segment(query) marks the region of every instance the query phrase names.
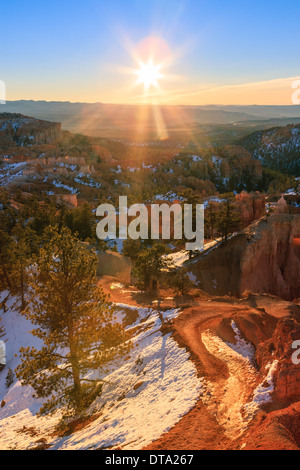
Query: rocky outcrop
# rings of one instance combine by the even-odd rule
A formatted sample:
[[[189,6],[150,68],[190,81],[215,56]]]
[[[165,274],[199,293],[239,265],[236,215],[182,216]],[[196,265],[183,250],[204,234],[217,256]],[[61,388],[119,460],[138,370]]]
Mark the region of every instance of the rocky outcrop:
[[[288,300],[294,299],[300,296],[300,252],[296,242],[300,237],[300,215],[277,214],[268,218],[266,223],[260,224],[257,231],[252,239],[248,243],[243,251],[240,262],[240,283],[239,290],[242,295],[245,291],[258,292],[267,292],[278,296]]]
[[[286,202],[287,206],[287,212],[294,214],[300,214],[300,192],[299,189],[297,194],[290,194],[284,195],[284,198]]]
[[[265,207],[265,197],[262,193],[256,192],[247,193],[245,190],[240,193],[236,197],[235,203],[240,214],[242,226],[245,227],[252,223],[254,221],[260,218],[264,215],[266,210]]]
[[[61,125],[60,123],[45,121],[17,114],[2,113],[0,116],[0,147],[16,145],[16,146],[32,144],[50,144],[56,142],[62,135]]]
[[[274,355],[278,361],[278,366],[275,375],[275,393],[277,398],[282,401],[286,401],[290,402],[293,399],[300,399],[300,369],[298,361],[300,354],[296,354],[295,341],[300,342],[300,324],[293,319],[284,319],[279,321],[273,336],[275,354]],[[298,345],[298,351],[300,348]]]
[[[299,428],[300,412],[300,402],[297,402],[283,409],[272,411],[266,416],[263,414],[257,419],[255,424],[241,439],[240,446],[244,450],[299,450],[300,446],[300,432]]]
[[[56,194],[55,196],[56,204],[60,204],[65,206],[69,208],[77,207],[78,202],[77,199],[77,195],[75,194]]]
[[[98,253],[98,262],[97,275],[102,276],[112,276],[117,278],[121,282],[127,283],[131,282],[131,264],[129,259],[117,252],[107,251]]]
[[[198,287],[213,295],[224,295],[229,294],[240,297],[247,292],[274,294],[285,299],[290,300],[300,297],[300,216],[289,214],[275,214],[269,217],[265,217],[254,223],[223,245],[212,250],[186,263],[187,268],[197,279]]]

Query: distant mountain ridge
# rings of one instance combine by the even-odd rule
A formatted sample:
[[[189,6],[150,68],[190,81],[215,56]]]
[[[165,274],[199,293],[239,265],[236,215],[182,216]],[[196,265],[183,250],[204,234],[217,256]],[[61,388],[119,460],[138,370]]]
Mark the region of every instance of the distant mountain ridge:
[[[150,132],[157,127],[158,114],[166,129],[170,130],[195,129],[204,125],[229,125],[249,123],[249,127],[255,125],[253,123],[276,119],[283,120],[291,120],[296,123],[300,121],[300,105],[282,106],[223,106],[219,105],[201,106],[180,106],[176,105],[154,107],[150,105],[109,104],[101,103],[70,103],[72,102],[20,100],[21,101],[7,101],[5,105],[0,105],[0,112],[20,113],[49,121],[61,122],[63,129],[85,134],[118,138],[121,133],[123,137],[137,129]],[[286,125],[289,121],[282,124],[278,122],[277,125]],[[265,122],[262,128],[266,128]]]

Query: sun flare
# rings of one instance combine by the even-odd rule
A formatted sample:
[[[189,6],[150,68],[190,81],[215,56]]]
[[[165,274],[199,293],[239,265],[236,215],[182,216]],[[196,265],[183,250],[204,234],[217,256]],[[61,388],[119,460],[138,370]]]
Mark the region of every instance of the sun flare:
[[[144,86],[145,90],[149,90],[150,86],[157,88],[158,86],[158,80],[163,77],[163,76],[160,71],[161,69],[161,65],[156,65],[151,61],[153,60],[150,60],[146,63],[141,63],[140,65],[140,69],[135,72],[138,77],[137,83],[140,84],[144,84]]]

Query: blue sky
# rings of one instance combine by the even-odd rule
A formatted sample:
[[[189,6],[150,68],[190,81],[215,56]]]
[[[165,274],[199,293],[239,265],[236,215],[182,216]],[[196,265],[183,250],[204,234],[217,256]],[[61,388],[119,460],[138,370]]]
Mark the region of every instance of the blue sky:
[[[300,15],[300,4],[290,0],[283,1],[189,0],[112,0],[60,1],[42,2],[33,0],[23,1],[18,0],[1,4],[1,46],[0,79],[5,81],[7,89],[7,99],[31,99],[118,102],[135,102],[143,91],[132,86],[135,78],[127,72],[138,67],[134,59],[136,46],[148,36],[160,38],[168,47],[167,69],[161,71],[175,80],[162,80],[161,85],[167,95],[171,90],[170,102],[175,99],[177,93],[189,102],[189,89],[201,101],[204,95],[198,96],[196,90],[206,88],[232,87],[241,84],[265,82],[299,76],[299,53],[297,49],[300,37],[299,19]],[[148,57],[140,57],[146,61]]]

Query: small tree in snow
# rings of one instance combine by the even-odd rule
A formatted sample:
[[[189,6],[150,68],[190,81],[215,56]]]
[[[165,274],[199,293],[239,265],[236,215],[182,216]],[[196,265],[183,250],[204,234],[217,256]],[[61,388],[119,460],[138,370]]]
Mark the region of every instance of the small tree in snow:
[[[24,314],[37,327],[32,333],[43,341],[44,345],[39,351],[33,347],[20,349],[22,362],[16,370],[16,375],[21,380],[23,385],[32,385],[38,397],[48,398],[39,413],[46,414],[53,411],[59,406],[64,406],[70,411],[78,411],[86,406],[96,394],[100,393],[103,380],[87,377],[86,372],[93,370],[102,371],[105,364],[119,354],[125,354],[129,349],[128,336],[120,323],[113,322],[114,318],[113,309],[107,297],[97,285],[96,271],[97,256],[75,237],[68,228],[63,228],[59,234],[55,229],[50,229],[48,241],[42,249],[36,264],[31,271],[30,280],[29,302]]]

